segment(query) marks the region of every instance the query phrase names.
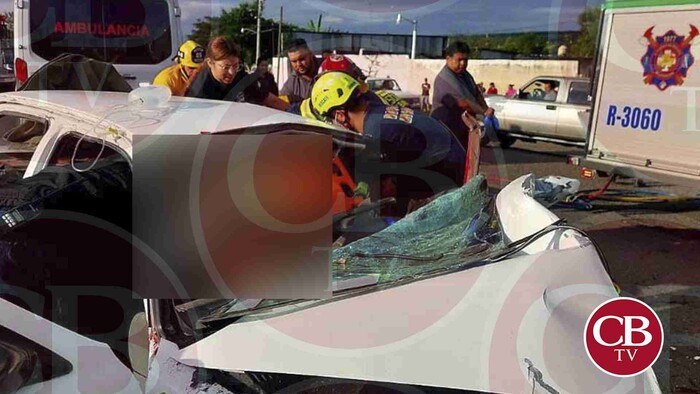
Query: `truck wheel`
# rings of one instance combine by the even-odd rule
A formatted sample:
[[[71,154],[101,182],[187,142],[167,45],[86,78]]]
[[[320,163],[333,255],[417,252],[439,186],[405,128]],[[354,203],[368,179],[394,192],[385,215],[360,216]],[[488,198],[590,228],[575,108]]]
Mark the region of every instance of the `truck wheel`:
[[[501,148],[505,149],[508,148],[513,145],[516,141],[516,139],[512,137],[510,137],[506,135],[499,135],[498,138]]]

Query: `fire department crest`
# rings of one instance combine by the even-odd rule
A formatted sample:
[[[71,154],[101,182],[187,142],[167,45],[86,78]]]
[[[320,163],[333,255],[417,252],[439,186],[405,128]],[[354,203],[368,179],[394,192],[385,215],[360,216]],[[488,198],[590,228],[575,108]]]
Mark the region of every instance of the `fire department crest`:
[[[659,90],[663,91],[670,86],[678,86],[682,85],[684,80],[687,76],[688,69],[694,64],[694,58],[690,51],[692,40],[700,33],[695,25],[690,25],[690,33],[686,36],[677,35],[672,29],[663,35],[654,37],[652,33],[653,26],[646,30],[644,36],[649,43],[647,50],[641,61],[644,68],[644,83],[656,85]]]

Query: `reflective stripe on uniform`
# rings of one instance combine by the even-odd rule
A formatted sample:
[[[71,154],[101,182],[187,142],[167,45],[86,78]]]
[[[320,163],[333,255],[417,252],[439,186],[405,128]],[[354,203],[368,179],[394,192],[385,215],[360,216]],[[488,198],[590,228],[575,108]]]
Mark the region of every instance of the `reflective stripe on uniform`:
[[[375,92],[380,99],[387,105],[398,106],[408,106],[408,103],[394,94],[390,92],[384,90],[380,90]]]

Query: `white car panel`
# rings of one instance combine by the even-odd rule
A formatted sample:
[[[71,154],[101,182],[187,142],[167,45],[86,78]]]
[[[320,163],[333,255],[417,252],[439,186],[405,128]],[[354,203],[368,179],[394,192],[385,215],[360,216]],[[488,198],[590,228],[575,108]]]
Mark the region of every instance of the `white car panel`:
[[[139,393],[141,389],[138,381],[132,374],[116,357],[106,344],[92,340],[60,326],[38,316],[7,301],[0,299],[0,325],[11,330],[48,349],[69,361],[74,369],[67,375],[44,382],[23,387],[16,393],[25,394],[42,392],[49,393],[89,392],[94,393]]]

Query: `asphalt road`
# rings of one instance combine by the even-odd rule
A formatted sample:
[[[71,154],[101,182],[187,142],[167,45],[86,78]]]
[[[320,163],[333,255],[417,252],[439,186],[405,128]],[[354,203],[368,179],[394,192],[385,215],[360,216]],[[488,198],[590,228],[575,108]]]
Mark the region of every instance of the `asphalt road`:
[[[659,315],[665,330],[664,350],[654,366],[663,393],[700,393],[700,185],[695,189],[665,184],[653,184],[638,188],[630,179],[612,183],[608,190],[631,190],[661,191],[682,196],[697,196],[699,200],[673,203],[635,203],[595,200],[591,211],[562,206],[550,208],[555,214],[587,232],[600,246],[609,262],[613,279],[622,289],[621,295],[636,297],[648,303]],[[489,185],[495,191],[522,175],[532,173],[537,177],[556,175],[582,180],[581,191],[601,189],[607,179],[581,179],[578,168],[566,163],[568,155],[581,155],[584,150],[545,143],[518,142],[509,149],[485,148],[482,152],[481,172],[487,175]]]

